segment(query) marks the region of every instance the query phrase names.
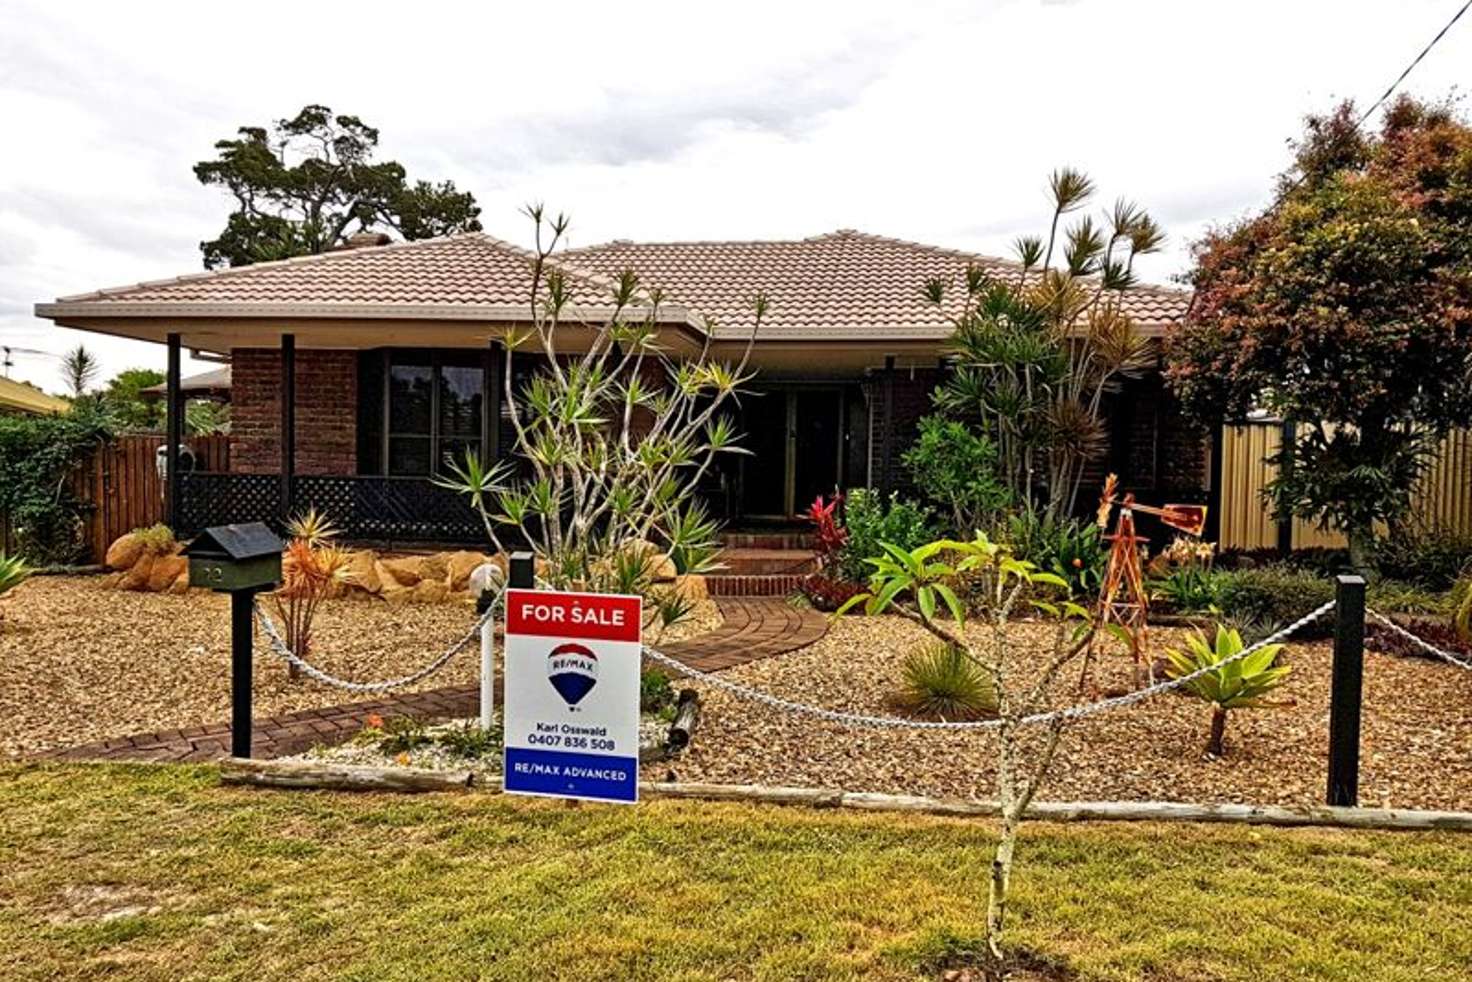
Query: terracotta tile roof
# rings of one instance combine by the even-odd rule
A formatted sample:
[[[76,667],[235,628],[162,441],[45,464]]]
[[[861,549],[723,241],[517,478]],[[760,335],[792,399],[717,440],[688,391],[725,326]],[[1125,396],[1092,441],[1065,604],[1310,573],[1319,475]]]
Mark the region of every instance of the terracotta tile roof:
[[[663,287],[671,300],[690,306],[716,321],[718,336],[745,335],[753,316],[749,302],[758,290],[766,290],[772,303],[763,336],[890,337],[928,337],[949,334],[949,324],[921,293],[925,280],[938,276],[960,281],[968,264],[976,263],[1000,275],[1016,275],[1021,267],[1010,261],[847,230],[800,240],[766,241],[639,243],[622,240],[565,252],[578,267],[611,274],[630,267],[638,272],[645,283]],[[1126,293],[1125,309],[1144,328],[1159,328],[1183,315],[1190,295],[1183,291],[1148,286]],[[956,307],[961,302],[960,291],[952,291]]]
[[[942,338],[951,330],[944,316],[921,296],[922,283],[935,275],[959,280],[969,263],[978,263],[1000,274],[1016,274],[1018,267],[1008,261],[846,230],[794,241],[638,243],[620,241],[558,253],[554,261],[568,273],[574,302],[590,317],[609,307],[614,276],[627,267],[638,271],[646,287],[660,286],[666,293],[661,320],[702,328],[713,319],[719,336],[745,337],[752,319],[751,298],[764,289],[772,301],[764,337],[834,340]],[[506,320],[526,317],[530,253],[486,234],[474,233],[435,239],[358,248],[79,294],[36,306],[37,315],[48,317],[129,316],[416,318]],[[1128,293],[1125,307],[1144,328],[1158,328],[1185,312],[1186,292],[1147,287]]]
[[[56,305],[88,304],[101,306],[186,305],[237,307],[245,305],[329,307],[526,307],[531,257],[527,251],[478,232],[440,238],[344,250],[231,269],[203,272],[60,298]],[[599,275],[568,269],[574,302],[596,306],[608,303],[612,285]]]

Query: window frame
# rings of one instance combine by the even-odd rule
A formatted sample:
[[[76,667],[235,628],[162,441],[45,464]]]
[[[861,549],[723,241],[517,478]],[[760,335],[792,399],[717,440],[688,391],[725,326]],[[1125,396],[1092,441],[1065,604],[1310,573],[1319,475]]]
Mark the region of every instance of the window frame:
[[[379,427],[379,475],[393,478],[427,480],[440,475],[443,462],[442,447],[447,441],[458,445],[477,439],[482,460],[489,460],[493,444],[491,438],[492,373],[483,352],[464,348],[384,348],[381,354],[380,385],[381,401]],[[478,438],[443,433],[441,416],[442,369],[446,367],[473,368],[481,372],[481,400]],[[393,406],[392,373],[394,366],[430,369],[429,433],[396,431],[390,428]],[[394,438],[428,440],[430,447],[430,468],[428,473],[396,474],[391,471],[390,445]]]

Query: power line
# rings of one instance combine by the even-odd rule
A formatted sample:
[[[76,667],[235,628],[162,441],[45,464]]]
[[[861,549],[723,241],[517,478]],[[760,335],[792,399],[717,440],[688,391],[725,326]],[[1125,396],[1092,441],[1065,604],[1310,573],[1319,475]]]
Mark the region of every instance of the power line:
[[[1376,101],[1357,121],[1356,128],[1363,124],[1397,89],[1400,85],[1442,39],[1472,5],[1472,0],[1468,0],[1460,8]]]

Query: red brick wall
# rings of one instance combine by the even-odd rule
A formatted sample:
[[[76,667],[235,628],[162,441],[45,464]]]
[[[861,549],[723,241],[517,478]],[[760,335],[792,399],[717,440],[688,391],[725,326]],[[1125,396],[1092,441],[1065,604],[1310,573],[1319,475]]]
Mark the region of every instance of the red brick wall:
[[[300,474],[354,474],[356,467],[357,359],[354,351],[297,348],[295,370],[296,406],[296,472]],[[239,473],[278,473],[280,466],[280,354],[278,349],[237,349],[232,350],[231,470]]]

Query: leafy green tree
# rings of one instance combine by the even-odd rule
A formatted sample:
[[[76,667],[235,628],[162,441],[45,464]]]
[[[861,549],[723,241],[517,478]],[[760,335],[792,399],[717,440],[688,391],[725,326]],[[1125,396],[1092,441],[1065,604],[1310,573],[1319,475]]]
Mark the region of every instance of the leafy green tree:
[[[163,373],[152,369],[135,368],[122,371],[108,381],[101,394],[103,407],[110,413],[120,430],[153,431],[163,428],[165,409],[163,400],[150,400],[143,397],[143,390],[162,384],[166,380]]]
[[[1388,110],[1379,134],[1361,134],[1350,102],[1324,117],[1310,117],[1293,166],[1280,180],[1278,199],[1264,213],[1211,232],[1196,247],[1193,314],[1168,342],[1169,379],[1187,408],[1209,419],[1238,418],[1259,407],[1308,425],[1275,461],[1280,471],[1267,490],[1280,517],[1296,515],[1346,532],[1354,567],[1368,569],[1377,521],[1394,524],[1408,514],[1412,487],[1429,462],[1439,436],[1472,417],[1472,130],[1448,108],[1402,98]]]
[[[354,116],[336,115],[326,106],[308,105],[295,118],[276,121],[270,130],[262,127],[241,127],[236,138],[216,142],[217,157],[196,163],[193,171],[202,184],[226,189],[237,205],[218,238],[200,243],[206,268],[230,267],[327,251],[343,242],[350,233],[380,228],[394,229],[408,241],[480,229],[478,206],[470,193],[458,191],[453,183],[409,182],[400,162],[373,160],[380,132]]]
[[[997,478],[997,449],[986,436],[975,432],[961,422],[936,415],[921,418],[916,442],[903,454],[902,459],[920,491],[929,499],[947,511],[957,534],[969,534],[980,528],[990,527],[997,513],[1013,501],[1010,492]]]

